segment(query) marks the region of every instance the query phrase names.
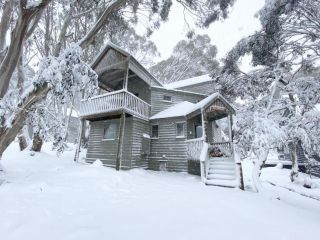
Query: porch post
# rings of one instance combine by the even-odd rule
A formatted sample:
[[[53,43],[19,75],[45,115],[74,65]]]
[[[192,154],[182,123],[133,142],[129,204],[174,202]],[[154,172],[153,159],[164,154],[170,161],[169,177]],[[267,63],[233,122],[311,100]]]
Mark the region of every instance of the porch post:
[[[233,136],[232,127],[233,123],[232,118],[232,116],[229,112],[228,116],[228,120],[229,130],[229,135],[230,143],[234,142],[233,141]]]
[[[201,110],[202,127],[203,130],[202,131],[202,137],[205,142],[208,142],[207,133],[206,135],[207,128],[206,130],[207,126],[207,122],[205,114],[203,110]]]
[[[127,60],[125,64],[126,64],[125,69],[124,80],[123,85],[123,89],[127,90],[128,86],[128,81],[129,67],[129,60]]]
[[[123,139],[124,135],[125,119],[125,113],[123,109],[121,115],[120,120],[119,133],[118,144],[116,160],[116,170],[120,170],[121,169],[122,151]]]

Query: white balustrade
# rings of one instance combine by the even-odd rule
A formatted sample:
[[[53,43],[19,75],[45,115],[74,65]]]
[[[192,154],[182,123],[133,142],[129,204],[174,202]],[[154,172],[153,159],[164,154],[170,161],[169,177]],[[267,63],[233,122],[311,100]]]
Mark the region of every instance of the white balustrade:
[[[186,141],[187,145],[187,154],[188,160],[195,160],[199,161],[200,160],[200,156],[203,145],[204,140],[202,139],[204,138],[199,138],[195,139],[191,139]]]
[[[83,117],[99,114],[111,112],[123,109],[128,113],[143,119],[149,119],[150,115],[150,105],[141,99],[129,92],[125,90],[121,90],[97,96],[81,101],[80,110],[80,116]]]

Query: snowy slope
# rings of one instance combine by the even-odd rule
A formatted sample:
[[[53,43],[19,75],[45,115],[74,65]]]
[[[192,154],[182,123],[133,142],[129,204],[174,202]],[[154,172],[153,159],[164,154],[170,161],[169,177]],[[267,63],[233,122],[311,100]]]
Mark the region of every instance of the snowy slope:
[[[45,151],[32,157],[26,152],[19,153],[17,145],[12,145],[4,155],[3,164],[7,172],[2,178],[7,179],[0,187],[0,240],[22,239],[27,240],[72,240],[139,239],[243,239],[291,239],[319,239],[320,233],[320,202],[303,197],[295,193],[284,191],[280,192],[281,200],[269,199],[262,195],[248,191],[244,192],[234,189],[204,186],[198,177],[180,173],[157,172],[141,170],[123,171],[117,172],[113,169],[100,166],[98,162],[93,165],[79,164],[73,162],[73,152],[67,152],[59,160],[46,144]]]

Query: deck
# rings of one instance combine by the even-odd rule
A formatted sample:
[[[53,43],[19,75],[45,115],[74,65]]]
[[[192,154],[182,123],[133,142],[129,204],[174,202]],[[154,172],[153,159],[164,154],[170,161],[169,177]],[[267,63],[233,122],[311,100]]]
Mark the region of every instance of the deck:
[[[113,92],[97,96],[87,99],[81,101],[80,108],[80,117],[85,119],[92,118],[96,116],[102,116],[103,114],[117,112],[124,110],[127,113],[142,119],[148,120],[150,116],[150,104],[144,101],[133,94],[123,89],[118,91]]]

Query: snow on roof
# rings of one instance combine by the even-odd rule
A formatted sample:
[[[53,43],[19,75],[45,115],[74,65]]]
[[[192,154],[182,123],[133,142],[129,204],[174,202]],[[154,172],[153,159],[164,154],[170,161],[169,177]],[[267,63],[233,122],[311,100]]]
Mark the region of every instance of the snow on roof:
[[[154,115],[149,119],[154,119],[169,118],[173,117],[186,116],[191,113],[197,110],[202,109],[207,106],[210,102],[219,97],[221,99],[227,103],[233,109],[235,108],[219,93],[214,93],[199,102],[195,104],[191,103],[187,101],[181,102],[170,107]]]
[[[212,78],[208,75],[210,74],[205,74],[207,75],[203,75],[187,79],[182,80],[168,84],[164,84],[165,88],[171,89],[183,87],[197,84],[207,82],[212,81]]]
[[[183,101],[168,108],[156,114],[149,118],[152,119],[171,118],[171,117],[186,116],[189,112],[191,108],[192,110],[195,104],[192,103],[187,101]]]

